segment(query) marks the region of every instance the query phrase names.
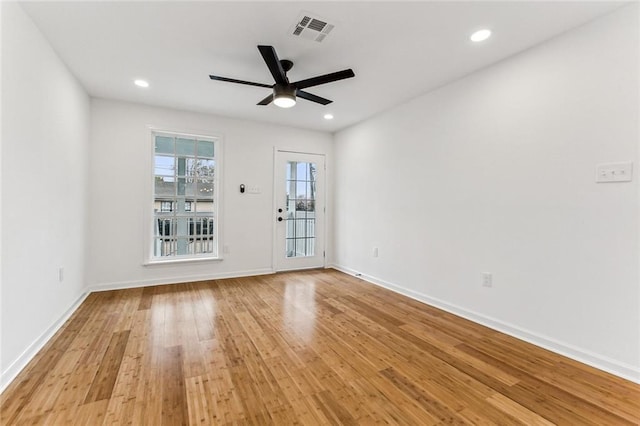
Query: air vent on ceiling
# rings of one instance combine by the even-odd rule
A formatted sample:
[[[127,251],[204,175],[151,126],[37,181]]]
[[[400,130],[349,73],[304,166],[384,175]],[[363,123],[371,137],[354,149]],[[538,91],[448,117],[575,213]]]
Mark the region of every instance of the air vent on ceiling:
[[[297,22],[294,26],[291,33],[294,36],[318,42],[322,42],[335,26],[333,24],[327,23],[325,19],[311,14],[304,11],[299,17]]]

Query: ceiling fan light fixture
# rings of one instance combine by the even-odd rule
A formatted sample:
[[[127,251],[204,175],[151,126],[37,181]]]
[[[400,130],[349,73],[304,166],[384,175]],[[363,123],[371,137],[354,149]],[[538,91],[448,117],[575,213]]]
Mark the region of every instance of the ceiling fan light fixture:
[[[296,103],[296,88],[290,85],[286,86],[279,85],[275,85],[274,90],[274,99],[273,101],[276,106],[283,108],[289,108],[293,107]]]
[[[279,107],[284,108],[288,108],[293,107],[296,103],[296,101],[295,96],[287,94],[278,94],[274,99],[274,104]]]

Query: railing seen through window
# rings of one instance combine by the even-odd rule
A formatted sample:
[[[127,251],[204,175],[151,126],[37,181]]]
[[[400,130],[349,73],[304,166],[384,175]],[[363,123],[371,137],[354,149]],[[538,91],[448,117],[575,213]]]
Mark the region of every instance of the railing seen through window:
[[[216,155],[217,139],[165,133],[154,133],[154,205],[153,242],[152,257],[157,259],[203,257],[216,257],[218,253],[216,173],[217,168]]]

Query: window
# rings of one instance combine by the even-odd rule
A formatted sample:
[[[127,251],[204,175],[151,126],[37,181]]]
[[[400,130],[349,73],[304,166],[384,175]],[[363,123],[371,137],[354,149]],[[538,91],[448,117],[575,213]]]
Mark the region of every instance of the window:
[[[218,180],[219,161],[216,156],[219,146],[217,138],[159,132],[153,132],[154,144],[154,198],[151,260],[189,259],[196,258],[216,258],[218,254],[218,205]]]

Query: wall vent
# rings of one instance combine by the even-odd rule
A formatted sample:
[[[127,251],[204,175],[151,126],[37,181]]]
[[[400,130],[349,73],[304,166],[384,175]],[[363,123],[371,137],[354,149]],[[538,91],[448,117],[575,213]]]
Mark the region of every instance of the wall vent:
[[[329,23],[324,19],[304,11],[299,17],[296,24],[292,27],[291,34],[294,36],[318,42],[322,42],[333,29],[334,29],[335,25]]]

